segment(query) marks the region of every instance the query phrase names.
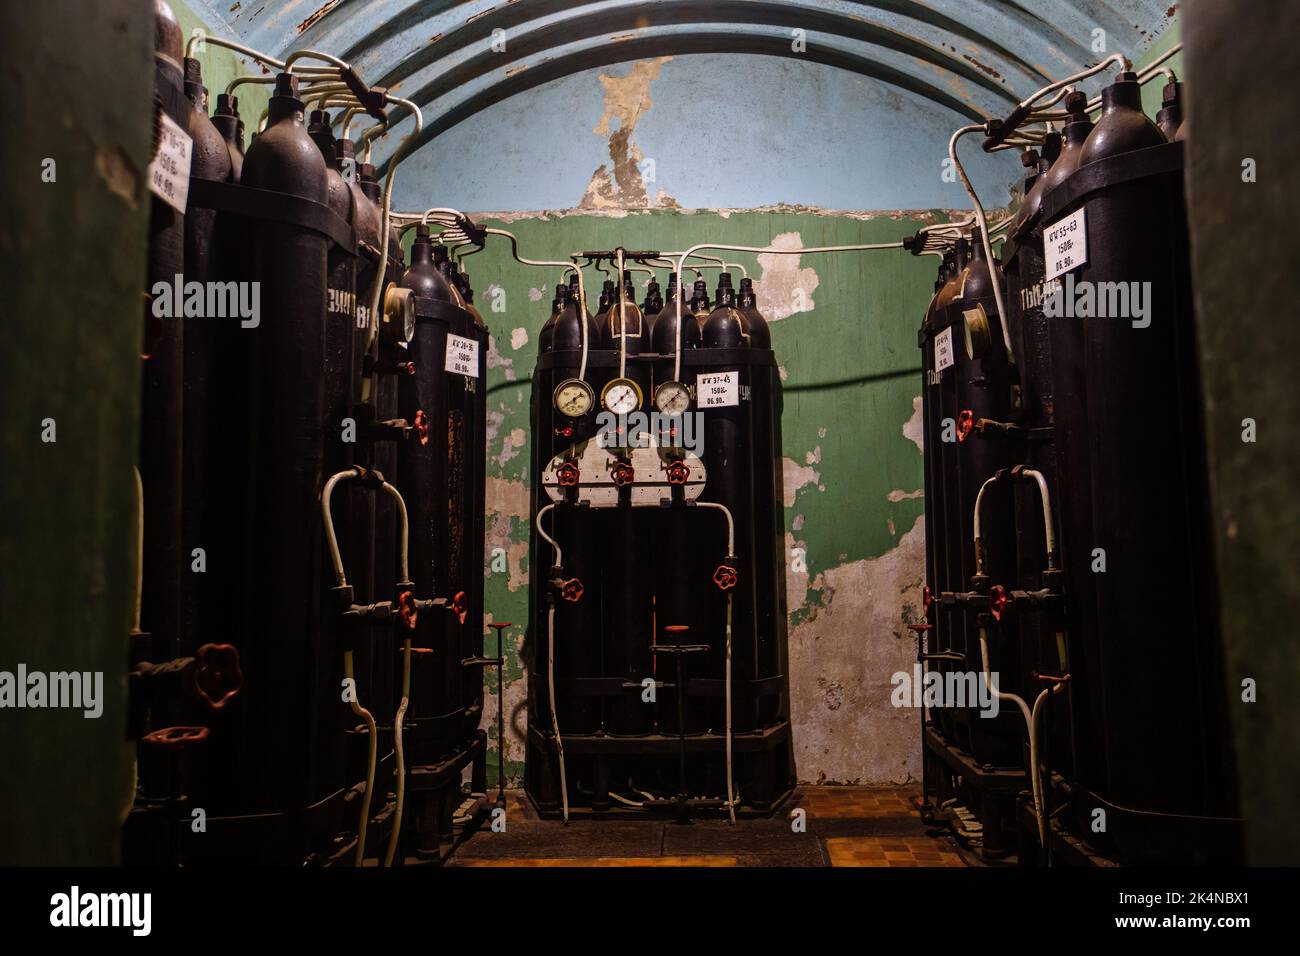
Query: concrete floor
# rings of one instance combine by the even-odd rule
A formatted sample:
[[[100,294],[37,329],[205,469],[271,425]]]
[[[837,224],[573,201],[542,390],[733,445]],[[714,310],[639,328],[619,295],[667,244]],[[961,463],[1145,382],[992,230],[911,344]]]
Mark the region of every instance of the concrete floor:
[[[539,819],[521,791],[507,791],[506,831],[498,834],[484,827],[461,845],[447,865],[471,867],[512,866],[539,867],[578,866],[788,866],[899,867],[979,865],[975,858],[945,833],[924,827],[914,807],[916,792],[910,788],[893,789],[805,786],[795,791],[786,813],[772,820],[741,820],[733,827],[724,820],[701,820],[684,826],[659,818],[573,819],[567,827],[556,821]],[[806,811],[806,832],[794,833],[789,813],[797,807]]]

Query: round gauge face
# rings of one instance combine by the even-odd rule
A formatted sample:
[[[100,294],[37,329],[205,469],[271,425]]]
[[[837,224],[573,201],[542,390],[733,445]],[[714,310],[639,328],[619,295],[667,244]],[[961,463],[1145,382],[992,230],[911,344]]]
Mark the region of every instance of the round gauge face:
[[[554,403],[558,412],[568,417],[574,418],[583,417],[591,408],[594,401],[594,393],[592,389],[586,382],[579,379],[567,379],[557,386],[554,393]]]
[[[643,398],[640,388],[635,381],[625,378],[614,378],[604,388],[601,395],[602,403],[607,410],[615,414],[627,414],[640,408]]]
[[[655,406],[661,413],[671,416],[678,416],[683,414],[688,410],[690,403],[690,396],[686,386],[679,382],[673,381],[668,381],[657,387],[654,397]]]

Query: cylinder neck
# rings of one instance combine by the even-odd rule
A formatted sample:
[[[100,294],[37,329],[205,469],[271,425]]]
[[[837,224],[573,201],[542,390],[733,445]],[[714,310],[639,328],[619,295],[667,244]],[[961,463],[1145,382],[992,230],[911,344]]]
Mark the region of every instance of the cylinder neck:
[[[1131,72],[1122,72],[1117,77],[1114,83],[1102,90],[1103,112],[1108,113],[1121,109],[1141,110],[1141,90],[1135,74]]]
[[[282,72],[276,76],[275,91],[268,103],[268,128],[282,121],[290,120],[302,126],[305,106],[298,96],[298,82],[296,76]]]

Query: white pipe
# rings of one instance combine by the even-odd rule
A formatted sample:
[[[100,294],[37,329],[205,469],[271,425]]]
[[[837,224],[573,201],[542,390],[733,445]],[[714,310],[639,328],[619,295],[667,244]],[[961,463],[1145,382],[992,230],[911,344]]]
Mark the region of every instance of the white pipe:
[[[368,764],[366,784],[361,811],[357,847],[354,866],[361,867],[364,861],[366,837],[377,762],[377,729],[375,720],[370,711],[361,706],[358,697],[354,672],[353,653],[350,649],[344,652],[344,675],[351,685],[350,705],[353,713],[365,720],[369,739]]]
[[[732,620],[733,600],[732,591],[727,591],[727,612],[725,637],[726,641],[725,724],[726,737],[725,744],[725,753],[728,798],[727,805],[729,820],[732,825],[736,823],[735,808],[737,800],[733,779],[732,705],[733,701],[732,688]]]
[[[727,610],[725,636],[726,658],[725,687],[725,754],[727,782],[727,805],[730,823],[734,825],[736,796],[733,781],[732,700],[732,621],[733,599],[732,591],[727,591]],[[720,510],[726,516],[728,541],[727,550],[727,560],[735,560],[734,545],[734,521],[730,510],[723,504],[711,502],[697,502],[696,506]]]
[[[569,820],[569,807],[567,797],[567,783],[564,750],[558,722],[554,677],[554,653],[555,635],[554,624],[555,608],[553,602],[548,609],[548,645],[547,670],[548,690],[552,728],[558,757],[563,820],[566,825]]]
[[[679,277],[683,275],[685,259],[701,249],[711,249],[723,251],[736,251],[769,254],[805,254],[835,252],[862,251],[881,249],[902,248],[901,240],[896,242],[871,244],[783,249],[712,243],[702,243],[694,245],[679,255],[677,265]],[[681,296],[678,296],[676,304],[677,330],[673,381],[680,381],[682,324]],[[666,252],[666,257],[674,254]]]
[[[578,376],[579,380],[585,380],[588,357],[589,342],[584,280],[581,268],[577,268],[571,260],[566,262],[529,260],[518,255],[518,240],[513,234],[505,230],[490,228],[484,228],[485,234],[504,236],[510,240],[512,257],[519,263],[532,266],[574,268],[578,277],[579,295],[578,310],[582,344],[580,366]]]
[[[1006,331],[1006,312],[1002,295],[1001,284],[998,280],[985,212],[979,199],[956,154],[956,143],[959,138],[969,133],[984,130],[983,124],[974,124],[958,129],[951,137],[949,143],[949,156],[961,179],[972,202],[981,237],[981,244],[984,251],[996,302],[999,323],[1008,361],[1012,364],[1016,364],[1015,356],[1010,343],[1010,337]]]
[[[1046,556],[1049,569],[1054,569],[1056,551],[1053,516],[1047,485],[1044,475],[1037,470],[1021,468],[1019,474],[1032,478],[1038,487],[1045,531],[1044,536]],[[986,488],[1000,477],[996,474],[984,481],[979,490],[975,501],[972,527],[976,561],[976,574],[983,574],[983,565],[981,523],[982,505]]]
[[[378,334],[378,320],[382,299],[388,259],[388,243],[392,195],[396,171],[406,150],[414,139],[421,133],[423,126],[423,116],[418,106],[410,100],[394,97],[390,93],[388,100],[406,107],[414,114],[414,128],[411,133],[404,137],[394,150],[390,159],[383,196],[381,231],[379,245],[380,261],[371,298],[370,332],[366,348],[370,348]]]
[[[618,293],[618,309],[620,352],[619,377],[623,379],[626,375],[626,350],[627,330],[625,316],[625,298],[623,276],[623,263],[624,259],[623,250],[621,246],[616,251],[617,260],[615,281]]]
[[[553,600],[548,609],[547,670],[549,705],[553,733],[558,757],[563,821],[567,824],[569,820],[569,807],[567,797],[567,787],[566,766],[562,740],[558,720],[554,679],[554,657],[555,635],[554,622],[555,608]],[[540,509],[536,518],[536,526],[539,533],[552,547],[555,553],[554,566],[559,568],[562,563],[562,554],[558,543],[542,529],[542,517],[554,509],[554,502]]]
[[[358,473],[356,469],[352,468],[334,474],[326,482],[321,497],[322,515],[326,533],[326,537],[337,586],[346,588],[347,582],[345,570],[332,518],[331,499],[335,487],[339,482],[357,477]]]
[[[1020,474],[1033,478],[1038,486],[1045,529],[1045,544],[1048,567],[1052,568],[1055,562],[1054,557],[1056,552],[1052,512],[1046,480],[1042,473],[1033,469],[1021,469]]]
[[[340,70],[352,70],[350,64],[328,53],[307,49],[295,51],[286,57],[284,64],[284,72],[294,73],[294,65],[297,60],[304,59],[314,59],[327,63]]]
[[[1041,842],[1045,842],[1045,831],[1044,818],[1041,804],[1039,780],[1037,770],[1037,748],[1034,716],[1041,701],[1050,691],[1045,689],[1034,703],[1034,713],[1019,695],[1002,692],[992,680],[989,669],[987,638],[987,627],[979,626],[979,638],[981,650],[982,674],[986,685],[993,693],[997,699],[1013,702],[1020,708],[1025,722],[1030,744],[1030,763],[1031,793]]]
[[[399,558],[401,581],[406,582],[410,581],[408,565],[409,543],[409,526],[407,509],[403,497],[393,485],[386,481],[382,483],[381,488],[394,498],[397,507],[400,520],[399,539],[400,537]]]
[[[403,740],[403,721],[409,704],[412,639],[408,636],[403,643],[402,697],[394,719],[394,733],[397,785],[396,806],[393,825],[383,865],[391,868],[399,841],[404,809],[405,779],[405,770]]]

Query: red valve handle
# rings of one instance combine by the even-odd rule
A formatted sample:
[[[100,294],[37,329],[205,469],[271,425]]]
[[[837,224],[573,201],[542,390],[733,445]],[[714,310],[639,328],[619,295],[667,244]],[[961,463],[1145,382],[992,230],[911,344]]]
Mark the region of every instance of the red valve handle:
[[[923,589],[923,608],[928,617],[929,610],[934,600],[931,590],[928,585],[925,585]]]
[[[197,667],[195,673],[195,686],[201,701],[212,711],[220,711],[242,688],[243,678],[238,650],[232,644],[208,644],[200,647],[195,656]]]
[[[573,487],[579,485],[580,471],[576,464],[572,462],[564,462],[556,471],[558,484],[563,487]]]
[[[412,360],[407,362],[398,364],[398,368],[405,371],[409,375],[413,376],[416,372],[416,365]]]
[[[182,748],[207,739],[210,730],[205,726],[172,726],[155,731],[142,738],[146,743],[156,746],[170,748]]]
[[[732,589],[738,584],[738,572],[736,568],[722,563],[715,571],[712,577],[713,581],[719,589],[724,591]]]
[[[574,427],[570,424],[566,424],[566,425],[554,427],[554,434],[563,437],[572,437],[574,433]]]
[[[685,485],[689,479],[691,471],[689,465],[682,461],[673,461],[667,467],[667,477],[670,484]]]
[[[611,469],[611,476],[613,481],[616,486],[624,486],[633,483],[635,479],[635,470],[631,465],[625,462],[616,462]]]
[[[459,623],[464,624],[467,618],[468,608],[467,595],[463,590],[455,594],[449,606],[451,611],[456,615]]]
[[[974,424],[973,413],[970,409],[960,411],[957,422],[957,433],[958,443],[962,442],[967,438],[971,431]]]
[[[418,619],[418,608],[414,605],[413,591],[407,590],[400,593],[398,599],[398,610],[401,621],[408,630],[415,630]]]
[[[915,633],[925,633],[932,629],[932,625],[928,623],[923,624],[908,624],[907,628]]]
[[[416,412],[414,419],[414,425],[421,445],[427,445],[429,440],[429,422],[428,417],[424,410],[421,409]]]
[[[584,587],[580,579],[576,577],[561,582],[561,595],[564,600],[573,603],[577,603],[582,597],[584,593]]]
[[[1008,603],[1008,596],[1003,586],[999,585],[994,585],[990,590],[990,611],[995,621],[999,621]]]
[[[489,627],[494,628],[500,631],[511,626],[511,622],[505,622],[493,621],[488,624]]]

